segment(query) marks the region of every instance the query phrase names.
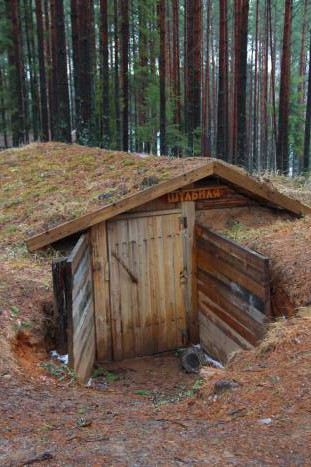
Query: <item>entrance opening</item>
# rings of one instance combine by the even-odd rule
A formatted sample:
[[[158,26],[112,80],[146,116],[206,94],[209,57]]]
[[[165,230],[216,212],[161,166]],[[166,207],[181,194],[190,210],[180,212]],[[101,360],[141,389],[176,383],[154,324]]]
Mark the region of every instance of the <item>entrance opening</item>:
[[[109,302],[110,314],[94,317],[94,290],[103,285],[94,280],[94,261],[92,257],[92,246],[89,234],[81,235],[69,258],[54,264],[54,284],[56,288],[55,296],[66,311],[69,361],[81,381],[85,380],[91,372],[97,356],[97,343],[103,337],[98,335],[101,329],[110,330],[111,354],[112,360],[119,361],[135,357],[150,355],[183,348],[190,344],[200,344],[203,350],[224,365],[230,353],[240,349],[250,349],[264,336],[266,322],[270,316],[270,284],[268,259],[201,225],[195,225],[195,239],[191,258],[191,270],[196,273],[189,278],[185,252],[185,240],[187,236],[187,223],[181,221],[180,214],[171,212],[152,216],[144,215],[110,221],[107,225],[107,243],[108,273],[105,277],[106,303]],[[189,342],[190,326],[198,326],[199,334],[197,342]],[[193,368],[200,365],[198,356],[188,354]],[[190,302],[192,309],[191,320],[187,306]],[[191,301],[188,294],[190,280],[191,284]],[[95,328],[99,322],[102,328]]]

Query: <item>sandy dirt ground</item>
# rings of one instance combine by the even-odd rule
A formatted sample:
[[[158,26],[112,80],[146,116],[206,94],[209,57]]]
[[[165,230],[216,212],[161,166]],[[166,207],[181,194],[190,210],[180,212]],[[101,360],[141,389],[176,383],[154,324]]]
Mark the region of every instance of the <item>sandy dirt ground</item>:
[[[170,465],[241,465],[310,466],[311,424],[310,379],[311,375],[309,339],[311,324],[309,317],[280,322],[267,341],[257,351],[243,352],[235,357],[226,369],[203,368],[199,374],[185,374],[176,355],[171,353],[131,360],[96,370],[101,375],[94,379],[91,387],[79,387],[68,377],[62,382],[41,366],[51,359],[33,348],[27,332],[22,332],[13,347],[17,366],[15,371],[2,372],[0,391],[0,466],[36,465],[57,466],[76,466],[126,465],[137,466]],[[215,390],[215,382],[224,380],[233,382],[232,388],[224,391]]]

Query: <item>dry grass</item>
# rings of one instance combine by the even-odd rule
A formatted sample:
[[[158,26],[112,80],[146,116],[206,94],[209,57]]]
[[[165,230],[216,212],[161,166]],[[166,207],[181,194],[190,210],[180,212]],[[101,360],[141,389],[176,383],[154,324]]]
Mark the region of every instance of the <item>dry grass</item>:
[[[297,199],[303,203],[311,206],[311,174],[303,176],[297,176],[293,178],[289,178],[284,176],[277,175],[272,173],[264,173],[261,177],[262,180],[271,184],[278,190],[286,195]]]
[[[44,144],[33,144],[17,149],[6,150],[0,153],[1,178],[2,186],[0,197],[0,205],[2,206],[0,240],[13,243],[24,241],[27,237],[93,210],[98,207],[111,203],[125,196],[143,189],[144,185],[143,181],[151,177],[157,177],[159,182],[166,180],[183,172],[206,163],[206,158],[187,158],[177,159],[158,157],[141,158],[137,155],[114,151],[107,151],[96,148],[88,148],[76,145],[69,145],[58,143],[48,143]]]

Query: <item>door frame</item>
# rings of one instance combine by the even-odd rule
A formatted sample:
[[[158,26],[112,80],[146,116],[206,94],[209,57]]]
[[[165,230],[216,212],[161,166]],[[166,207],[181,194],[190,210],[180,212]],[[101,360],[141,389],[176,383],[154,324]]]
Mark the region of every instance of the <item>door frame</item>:
[[[195,202],[186,202],[181,204],[181,208],[177,209],[150,211],[146,211],[131,213],[126,213],[112,218],[108,221],[106,226],[107,230],[107,239],[108,261],[109,261],[110,239],[108,229],[109,224],[117,221],[169,215],[176,214],[180,215],[183,262],[183,275],[186,279],[183,296],[186,318],[186,336],[185,345],[190,342],[198,342],[199,327],[197,321],[197,310],[193,303],[196,302],[196,287],[195,246],[194,238],[195,220]],[[111,268],[109,263],[109,296],[111,302]],[[111,334],[111,348],[113,349],[114,345],[113,332]],[[112,327],[112,315],[111,317],[111,329]],[[113,358],[113,350],[112,352],[112,360]]]

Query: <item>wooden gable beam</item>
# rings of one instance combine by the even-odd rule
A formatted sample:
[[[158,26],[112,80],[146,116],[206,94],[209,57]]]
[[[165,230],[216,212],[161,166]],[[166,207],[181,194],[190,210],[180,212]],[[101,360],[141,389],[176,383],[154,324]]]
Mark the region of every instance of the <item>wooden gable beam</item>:
[[[92,226],[116,216],[143,204],[156,199],[168,192],[173,191],[188,185],[196,181],[209,176],[213,174],[214,170],[214,161],[210,160],[207,164],[197,168],[145,190],[129,196],[84,215],[71,221],[62,224],[54,228],[32,237],[27,240],[27,248],[32,252],[51,244],[59,240],[70,236],[76,233],[83,231]]]
[[[311,208],[297,200],[289,197],[281,193],[276,189],[271,188],[268,184],[257,180],[253,177],[247,174],[242,172],[238,169],[232,167],[225,163],[218,161],[214,161],[214,174],[223,179],[241,188],[250,194],[260,198],[286,210],[300,216],[303,215],[311,214]]]

